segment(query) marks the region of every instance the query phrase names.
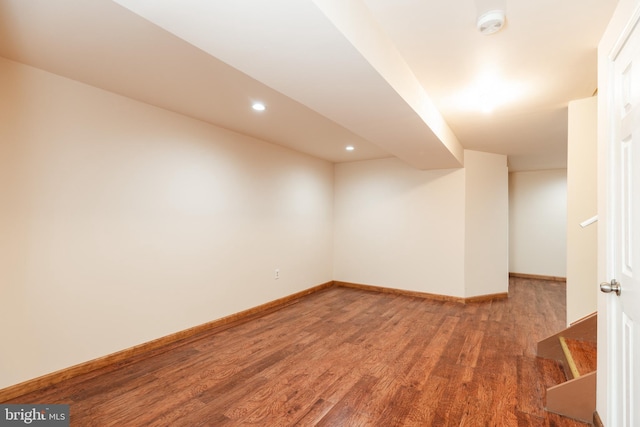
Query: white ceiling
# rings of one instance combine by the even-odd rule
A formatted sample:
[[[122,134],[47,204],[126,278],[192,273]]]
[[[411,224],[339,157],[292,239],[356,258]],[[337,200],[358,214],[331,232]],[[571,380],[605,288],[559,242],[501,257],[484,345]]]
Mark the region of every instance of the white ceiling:
[[[461,166],[463,148],[508,155],[511,171],[566,167],[567,105],[570,100],[591,96],[596,88],[596,47],[617,2],[611,0],[199,0],[0,0],[0,56],[24,63],[110,91],[335,162],[359,160],[396,156],[419,168],[445,168]],[[481,11],[498,6],[506,8],[507,26],[497,34],[484,36],[475,29],[476,17]],[[459,105],[458,94],[488,73],[493,77],[481,83],[480,96],[498,104],[490,114]],[[267,110],[258,114],[249,108],[253,99],[267,103]],[[499,105],[501,84],[512,98]],[[356,151],[346,152],[345,145],[355,145]]]

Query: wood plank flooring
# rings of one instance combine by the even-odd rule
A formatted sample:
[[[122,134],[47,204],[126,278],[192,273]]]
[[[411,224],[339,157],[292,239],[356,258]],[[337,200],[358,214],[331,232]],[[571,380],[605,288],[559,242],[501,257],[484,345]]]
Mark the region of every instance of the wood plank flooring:
[[[597,343],[593,341],[577,340],[569,338],[565,338],[565,341],[572,356],[578,372],[582,375],[595,371],[597,368]]]
[[[72,426],[486,426],[581,426],[585,424],[543,411],[545,387],[562,382],[562,370],[556,363],[534,357],[537,341],[564,328],[566,287],[560,282],[512,278],[508,299],[466,305],[336,287],[314,293],[281,310],[221,332],[200,335],[161,354],[94,372],[12,400],[11,403],[70,403]]]

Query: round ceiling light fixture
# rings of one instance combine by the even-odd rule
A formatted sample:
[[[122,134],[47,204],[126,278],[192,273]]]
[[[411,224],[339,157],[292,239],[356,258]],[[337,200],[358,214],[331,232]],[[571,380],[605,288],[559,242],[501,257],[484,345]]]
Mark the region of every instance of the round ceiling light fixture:
[[[264,103],[260,102],[256,102],[252,104],[252,109],[256,111],[262,111],[266,110],[266,106]]]
[[[501,30],[505,23],[505,10],[491,10],[478,17],[477,22],[477,28],[482,34],[487,35],[493,34]]]

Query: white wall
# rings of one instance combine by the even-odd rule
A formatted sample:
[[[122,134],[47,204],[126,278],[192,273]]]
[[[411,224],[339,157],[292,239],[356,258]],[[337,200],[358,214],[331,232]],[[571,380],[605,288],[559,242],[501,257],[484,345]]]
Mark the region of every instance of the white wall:
[[[465,156],[465,284],[467,297],[508,292],[509,241],[508,220],[508,172],[506,156],[466,150]]]
[[[468,297],[508,291],[507,182],[506,156],[473,152],[465,150],[465,169],[421,171],[410,167],[395,158],[335,165],[334,242],[334,280],[459,297]]]
[[[506,178],[505,157],[467,151],[467,169],[420,171],[394,158],[333,166],[329,163],[23,65],[0,59],[0,270],[0,323],[12,326],[0,328],[0,388],[58,370],[265,303],[333,279],[460,297],[506,292],[504,261],[499,208]],[[274,268],[280,268],[281,278],[274,281]]]
[[[329,163],[12,62],[0,59],[0,294],[0,388],[126,348],[271,301],[332,279],[333,166]],[[280,268],[281,278],[274,281],[274,268]]]
[[[464,257],[464,169],[422,171],[411,167],[397,159],[386,159],[339,164],[335,165],[334,238],[334,280],[430,293],[464,297],[464,269],[460,266]]]
[[[567,190],[566,169],[523,172],[511,172],[509,176],[509,271],[515,273],[566,278],[566,238]]]
[[[597,97],[569,102],[568,131],[567,199],[567,325],[597,310],[598,283],[597,278],[597,222],[583,229],[579,224],[597,214]]]

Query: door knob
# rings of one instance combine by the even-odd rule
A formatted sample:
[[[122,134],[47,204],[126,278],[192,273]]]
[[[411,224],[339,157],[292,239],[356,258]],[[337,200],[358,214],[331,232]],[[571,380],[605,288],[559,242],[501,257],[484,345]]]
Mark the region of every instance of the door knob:
[[[616,295],[620,295],[621,291],[621,287],[619,283],[614,279],[612,279],[610,283],[608,282],[604,282],[600,284],[600,288],[601,292],[606,293],[610,293],[614,292]]]

